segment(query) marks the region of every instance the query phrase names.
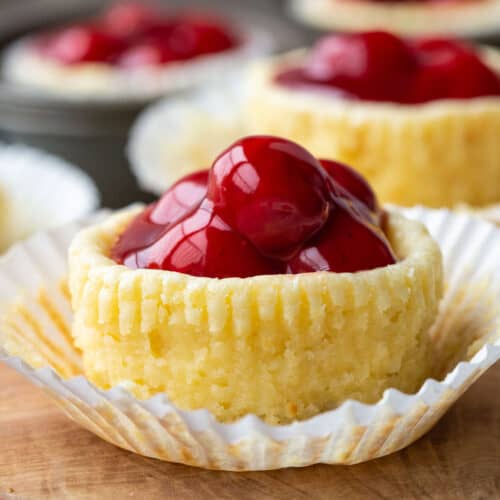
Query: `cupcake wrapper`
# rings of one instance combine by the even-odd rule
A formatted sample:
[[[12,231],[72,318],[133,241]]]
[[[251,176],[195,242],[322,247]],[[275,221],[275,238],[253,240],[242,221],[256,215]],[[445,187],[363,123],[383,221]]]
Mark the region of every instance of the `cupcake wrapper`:
[[[475,380],[500,358],[499,324],[500,272],[498,257],[500,250],[500,229],[467,214],[414,208],[402,211],[405,215],[423,221],[443,249],[448,288],[432,332],[442,365],[437,367],[439,373],[447,374],[442,381],[428,379],[416,395],[407,395],[389,388],[378,403],[370,405],[348,400],[338,408],[290,425],[268,425],[252,414],[232,423],[220,423],[206,410],[186,411],[176,407],[164,393],[144,401],[132,397],[123,386],[106,391],[97,389],[82,375],[79,355],[71,343],[70,332],[71,314],[65,279],[67,245],[82,224],[73,224],[32,238],[16,247],[0,261],[0,302],[10,302],[1,309],[4,318],[0,324],[0,358],[45,390],[73,420],[113,444],[143,455],[207,468],[229,470],[259,470],[324,463],[352,464],[376,458],[398,450],[410,444],[431,428],[444,413]],[[16,296],[22,297],[14,305],[11,299]],[[47,366],[49,358],[57,369]],[[15,355],[22,352],[25,360]]]
[[[471,209],[470,207],[465,208],[472,211],[476,215],[489,221],[498,226],[500,226],[500,204],[495,204],[479,209]]]
[[[0,253],[5,246],[34,232],[64,224],[88,214],[99,205],[99,194],[92,180],[79,169],[56,157],[30,147],[19,145],[6,145],[0,143],[0,199],[4,201],[5,214],[0,206]]]

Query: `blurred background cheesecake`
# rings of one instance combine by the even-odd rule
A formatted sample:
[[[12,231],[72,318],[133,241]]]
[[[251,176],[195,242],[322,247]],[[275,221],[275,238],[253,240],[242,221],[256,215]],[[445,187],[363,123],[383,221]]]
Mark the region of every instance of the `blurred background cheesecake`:
[[[433,0],[393,1],[364,0],[241,0],[234,2],[219,0],[159,0],[152,2],[125,2],[93,0],[4,0],[0,4],[0,49],[2,53],[2,77],[0,81],[0,140],[31,145],[61,157],[85,170],[99,187],[104,206],[119,207],[138,200],[151,201],[150,195],[141,189],[132,173],[125,152],[132,125],[143,110],[161,97],[163,106],[174,117],[179,98],[196,103],[197,95],[208,86],[205,76],[215,77],[224,93],[227,82],[244,69],[247,58],[272,53],[282,53],[299,47],[310,46],[328,30],[344,30],[385,28],[404,34],[451,34],[491,44],[500,43],[499,0]],[[154,25],[161,12],[170,15],[180,11],[200,13],[219,22],[234,40],[220,52],[226,57],[233,52],[232,66],[215,64],[218,55],[210,54],[202,68],[177,81],[170,70],[173,66],[190,67],[197,58],[166,64],[172,56],[164,47],[151,46],[149,39],[119,52],[121,57],[110,56],[113,62],[109,64],[107,51],[103,56],[101,49],[104,44],[113,53],[116,41],[99,31],[109,21],[109,9],[127,12],[127,5],[130,11],[152,10]],[[217,138],[221,130],[232,125],[224,122],[213,128],[195,117],[193,128],[197,134]],[[171,68],[159,78],[142,79],[135,65],[146,66],[148,75],[161,73],[158,68]],[[118,32],[122,35],[134,20],[124,15],[118,17]],[[181,149],[174,136],[165,135],[165,144]],[[75,46],[81,57],[92,64],[75,64]],[[251,49],[243,58],[238,50],[247,46],[251,38]],[[339,8],[349,11],[343,23]],[[183,155],[171,149],[172,155],[182,161]],[[382,11],[382,15],[366,15],[366,11]],[[98,32],[85,30],[89,26],[99,26]],[[411,14],[412,8],[425,14]],[[31,42],[39,41],[37,51]],[[61,35],[47,37],[44,32]],[[185,50],[185,37],[180,49]],[[93,47],[96,38],[102,40]],[[409,15],[397,14],[405,10]]]
[[[138,188],[129,168],[124,152],[129,128],[144,106],[162,95],[178,95],[202,82],[208,73],[222,79],[230,74],[229,68],[239,71],[248,57],[273,50],[280,51],[300,45],[315,36],[283,16],[282,2],[261,0],[230,2],[219,0],[135,2],[119,2],[91,0],[22,0],[14,2],[5,0],[0,3],[0,48],[2,52],[2,79],[0,83],[0,140],[26,143],[48,151],[81,166],[97,182],[105,206],[118,207],[136,200],[149,200],[149,196]],[[179,11],[216,19],[239,40],[238,50],[228,50],[234,57],[226,57],[231,64],[215,65],[216,57],[209,58],[194,71],[183,73],[174,86],[172,72],[157,78],[151,78],[151,67],[147,68],[148,77],[144,79],[135,72],[131,83],[116,71],[110,71],[113,65],[95,64],[73,64],[72,58],[80,51],[81,58],[99,59],[100,46],[87,48],[90,52],[82,55],[82,44],[92,44],[100,36],[100,45],[113,44],[101,33],[81,29],[67,33],[66,27],[86,27],[99,17],[103,19],[110,8],[128,6],[137,6],[152,10],[154,20],[159,18],[158,12],[175,14]],[[30,41],[47,39],[44,33],[62,33],[47,51],[53,57],[39,57],[43,50],[34,50]],[[142,46],[122,58],[123,65],[133,66],[138,60],[150,57],[152,53]],[[180,37],[181,50],[190,34],[184,34],[184,40]],[[192,66],[193,57],[188,64],[174,66]]]

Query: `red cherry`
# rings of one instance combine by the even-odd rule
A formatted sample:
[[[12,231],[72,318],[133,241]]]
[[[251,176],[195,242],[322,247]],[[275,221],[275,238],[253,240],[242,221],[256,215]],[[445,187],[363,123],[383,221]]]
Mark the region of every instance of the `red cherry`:
[[[130,254],[151,245],[172,225],[188,215],[200,204],[206,193],[208,176],[208,170],[203,170],[186,176],[180,180],[167,190],[159,201],[151,205],[133,220],[114,245],[111,252],[112,258],[119,263],[123,263]]]
[[[409,93],[411,102],[426,102],[431,100],[448,98],[463,99],[492,95],[500,95],[500,79],[498,75],[484,64],[472,49],[461,43],[444,39],[425,39],[415,44],[417,50],[422,61],[422,66],[415,79]]]
[[[113,5],[102,17],[102,25],[105,30],[117,37],[128,38],[136,36],[141,34],[156,23],[160,14],[151,8],[140,3],[132,2],[126,2]]]
[[[185,216],[198,206],[206,195],[209,171],[207,170],[202,170],[183,177],[167,190],[158,202],[151,213],[151,221],[156,224],[168,225],[173,223]]]
[[[186,59],[209,53],[221,52],[236,46],[238,42],[234,36],[223,26],[199,17],[187,16],[180,19],[177,25],[173,28],[169,34],[168,43],[169,47],[179,58]]]
[[[327,82],[364,99],[382,100],[386,98],[393,98],[399,94],[404,87],[404,83],[411,77],[416,67],[416,59],[410,47],[401,39],[389,33],[377,31],[354,34],[332,35],[321,39],[313,49],[304,69],[305,76],[317,82]]]
[[[121,265],[131,253],[147,247],[155,242],[161,235],[166,230],[164,225],[159,225],[152,222],[150,216],[156,205],[152,204],[136,217],[132,221],[114,244],[111,250],[111,258]]]
[[[194,213],[173,226],[155,243],[143,251],[133,254],[126,258],[125,263],[130,268],[140,268],[161,269],[189,274],[195,276],[203,276],[215,278],[236,277],[243,278],[258,275],[284,273],[284,265],[263,256],[247,241],[230,228],[219,216],[215,214],[211,203],[205,201]]]
[[[338,206],[332,214],[329,220],[323,229],[314,239],[301,249],[299,253],[288,262],[288,272],[293,274],[320,271],[343,272],[356,272],[394,264],[396,260],[389,243],[381,230],[376,226],[359,217],[350,210],[348,204]]]
[[[321,159],[320,162],[323,167],[333,180],[334,180],[350,193],[353,196],[364,204],[372,211],[377,212],[379,208],[375,193],[367,181],[360,173],[344,164],[334,161]]]
[[[464,42],[455,39],[438,37],[434,37],[432,38],[425,38],[417,39],[412,42],[412,45],[420,61],[424,63],[429,62],[433,62],[452,57],[458,53],[466,52],[470,53],[474,50]]]
[[[79,25],[60,30],[47,37],[41,47],[44,55],[65,64],[74,64],[86,62],[108,62],[114,58],[123,48],[122,42],[115,37],[91,26]]]
[[[131,69],[149,66],[159,66],[177,60],[178,56],[174,54],[167,44],[158,40],[150,40],[148,41],[140,42],[126,50],[119,58],[117,62],[121,67]]]
[[[210,172],[207,197],[214,202],[216,212],[232,227],[256,246],[264,255],[285,257],[296,251],[297,246],[318,232],[327,220],[330,207],[326,176],[318,161],[302,147],[288,140],[270,136],[249,136],[234,143],[216,159]]]

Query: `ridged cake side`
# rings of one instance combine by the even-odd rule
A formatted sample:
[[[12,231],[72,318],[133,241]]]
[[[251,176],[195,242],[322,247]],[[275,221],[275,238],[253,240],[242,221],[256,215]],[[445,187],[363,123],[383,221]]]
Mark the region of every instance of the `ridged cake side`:
[[[129,210],[114,215],[105,222],[78,233],[70,248],[70,285],[75,313],[74,335],[77,346],[82,350],[86,375],[99,386],[104,388],[123,383],[141,399],[164,390],[178,406],[188,409],[207,408],[223,421],[229,421],[248,413],[257,414],[269,422],[286,422],[307,417],[334,407],[347,398],[375,402],[386,388],[393,387],[409,392],[415,391],[430,372],[428,330],[435,318],[442,291],[442,267],[440,250],[421,224],[392,213],[389,218],[389,237],[401,261],[395,265],[355,274],[319,273],[220,279],[201,278],[159,270],[131,270],[116,264],[107,257],[110,247],[136,211]]]
[[[295,53],[284,57],[257,64],[251,73],[249,87],[251,91],[245,111],[251,130],[286,137],[301,144],[316,156],[337,159],[355,167],[369,180],[382,201],[405,205],[423,204],[434,207],[453,206],[458,203],[480,206],[498,202],[500,198],[500,98],[494,97],[460,101],[444,100],[413,106],[384,103],[373,103],[334,98],[317,92],[291,90],[273,83],[273,74],[281,66],[301,61],[302,53]]]

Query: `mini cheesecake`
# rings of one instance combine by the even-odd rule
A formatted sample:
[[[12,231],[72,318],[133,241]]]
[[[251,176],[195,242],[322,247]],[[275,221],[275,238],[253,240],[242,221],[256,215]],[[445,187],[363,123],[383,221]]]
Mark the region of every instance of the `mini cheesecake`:
[[[413,393],[431,373],[431,341],[427,333],[436,316],[442,292],[442,260],[439,248],[422,224],[381,210],[372,189],[361,176],[344,164],[317,159],[294,142],[271,136],[250,136],[237,141],[217,157],[210,170],[189,175],[170,188],[159,201],[150,206],[126,209],[76,235],[70,249],[70,286],[75,317],[73,332],[76,345],[81,349],[87,378],[104,390],[120,384],[142,399],[164,391],[177,406],[187,409],[207,408],[221,421],[232,421],[251,412],[272,423],[288,423],[334,408],[348,398],[374,403],[389,386]]]
[[[309,149],[317,156],[337,159],[353,166],[367,178],[383,201],[405,205],[422,204],[435,207],[452,206],[462,203],[478,207],[500,202],[500,95],[499,58],[496,51],[482,52],[464,43],[441,38],[408,41],[384,32],[367,32],[347,35],[332,35],[321,40],[310,50],[302,50],[259,63],[254,67],[249,84],[250,96],[246,108],[245,121],[251,130],[288,137]]]
[[[291,10],[297,19],[320,29],[346,31],[382,29],[405,35],[441,35],[445,34],[467,36],[491,35],[499,32],[500,0],[291,0]]]
[[[97,18],[72,24],[50,31],[36,33],[18,41],[7,49],[3,63],[3,73],[6,80],[31,90],[65,98],[146,98],[171,90],[192,86],[215,76],[217,72],[225,71],[231,65],[261,48],[249,33],[240,33],[231,26],[211,15],[195,13],[170,13],[137,3],[116,4]]]

